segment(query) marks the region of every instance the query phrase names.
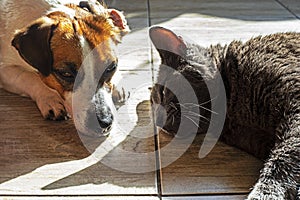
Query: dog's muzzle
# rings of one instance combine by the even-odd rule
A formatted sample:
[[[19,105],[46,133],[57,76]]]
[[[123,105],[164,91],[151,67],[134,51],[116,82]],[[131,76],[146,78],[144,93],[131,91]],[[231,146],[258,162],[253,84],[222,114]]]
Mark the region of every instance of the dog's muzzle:
[[[73,98],[73,111],[74,111],[73,115],[75,124],[78,131],[84,135],[95,137],[103,136],[107,136],[111,130],[113,125],[114,118],[113,114],[114,106],[112,99],[111,93],[106,87],[102,87],[97,89],[95,93],[90,95],[85,93],[84,94],[88,96],[84,96],[81,94],[75,93],[75,98]]]
[[[113,115],[110,108],[106,105],[96,104],[95,106],[96,116],[100,126],[102,129],[102,134],[104,134],[108,133],[111,129],[113,121]]]
[[[102,135],[108,135],[110,130],[111,130],[113,122],[113,114],[111,109],[112,103],[109,102],[112,102],[111,98],[105,88],[100,88],[95,94],[93,97],[92,102],[96,116],[98,124],[98,128],[96,128],[97,132]],[[100,125],[100,129],[99,131],[99,127]]]

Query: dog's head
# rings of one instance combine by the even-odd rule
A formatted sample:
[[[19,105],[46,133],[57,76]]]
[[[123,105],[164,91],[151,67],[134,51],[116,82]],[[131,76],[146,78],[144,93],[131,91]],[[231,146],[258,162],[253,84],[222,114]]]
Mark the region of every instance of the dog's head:
[[[118,60],[114,54],[112,46],[120,42],[120,40],[129,30],[124,17],[122,13],[114,9],[110,9],[106,8],[95,0],[83,1],[78,5],[72,4],[61,5],[51,11],[46,15],[38,19],[28,26],[21,30],[17,31],[12,41],[12,45],[16,48],[23,59],[32,66],[38,70],[43,81],[50,87],[58,91],[59,93],[66,101],[65,106],[67,110],[73,117],[77,123],[77,127],[82,132],[91,132],[95,134],[102,134],[107,132],[111,126],[113,118],[110,106],[107,101],[112,102],[105,97],[110,95],[110,81],[116,70]],[[90,119],[94,112],[101,128],[89,127]],[[77,94],[77,98],[83,98],[73,106],[81,109],[75,114],[72,110],[72,95]],[[96,84],[96,88],[92,95],[87,92],[82,92],[89,89],[92,84]],[[88,56],[89,62],[84,61]]]

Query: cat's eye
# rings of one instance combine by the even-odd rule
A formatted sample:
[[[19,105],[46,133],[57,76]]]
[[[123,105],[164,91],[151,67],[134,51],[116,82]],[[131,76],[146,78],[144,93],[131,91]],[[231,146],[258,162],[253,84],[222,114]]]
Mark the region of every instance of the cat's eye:
[[[158,90],[159,92],[159,96],[160,102],[164,102],[163,101],[165,97],[165,94],[164,87],[160,87],[160,90]]]

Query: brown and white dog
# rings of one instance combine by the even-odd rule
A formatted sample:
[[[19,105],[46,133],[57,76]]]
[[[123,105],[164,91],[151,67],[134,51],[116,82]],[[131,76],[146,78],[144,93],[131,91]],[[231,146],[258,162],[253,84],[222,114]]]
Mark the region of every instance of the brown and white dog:
[[[116,69],[118,61],[112,49],[129,30],[125,19],[122,13],[114,9],[109,9],[102,5],[96,0],[81,1],[73,0],[69,3],[65,0],[58,2],[54,0],[1,0],[0,5],[0,87],[17,94],[30,97],[35,101],[43,117],[54,120],[66,119],[70,116],[76,119],[76,126],[81,132],[94,135],[106,134],[112,125],[113,117],[111,109],[111,86],[110,81]],[[88,123],[95,113],[100,126],[95,128]],[[92,83],[96,85],[92,95],[88,95],[84,90],[90,88]],[[72,103],[72,95],[77,94],[76,104]],[[75,115],[73,107],[80,108]],[[85,62],[86,57],[91,60]],[[93,56],[88,56],[91,52]],[[85,63],[85,68],[81,66]]]

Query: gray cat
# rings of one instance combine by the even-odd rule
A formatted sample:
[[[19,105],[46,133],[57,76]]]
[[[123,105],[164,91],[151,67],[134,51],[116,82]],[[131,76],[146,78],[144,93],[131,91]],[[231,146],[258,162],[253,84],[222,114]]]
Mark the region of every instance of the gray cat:
[[[213,82],[217,70],[221,74],[226,92],[227,108],[225,124],[220,138],[227,143],[242,149],[266,161],[257,182],[248,196],[248,200],[275,200],[296,199],[300,181],[300,33],[281,33],[257,37],[251,39],[245,43],[238,41],[234,41],[225,46],[218,45],[207,48],[185,42],[170,30],[160,27],[151,27],[150,32],[150,37],[160,55],[162,62],[158,76],[158,80],[164,80],[165,85],[157,84],[152,88],[151,97],[151,103],[162,105],[156,111],[156,124],[167,132],[175,135],[180,123],[184,123],[181,116],[191,112],[185,112],[187,102],[179,102],[175,94],[179,92],[189,95],[187,90],[182,89],[175,92],[166,87],[167,84],[180,88],[177,72],[182,74],[190,83],[198,98],[198,106],[201,118],[197,126],[199,132],[206,132],[211,116],[211,97],[205,83]],[[165,74],[164,70],[165,65],[175,69],[177,73]],[[162,107],[166,112],[165,117],[159,114]],[[189,116],[190,121],[194,122],[192,116]]]

